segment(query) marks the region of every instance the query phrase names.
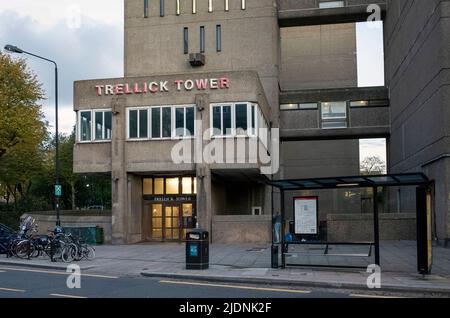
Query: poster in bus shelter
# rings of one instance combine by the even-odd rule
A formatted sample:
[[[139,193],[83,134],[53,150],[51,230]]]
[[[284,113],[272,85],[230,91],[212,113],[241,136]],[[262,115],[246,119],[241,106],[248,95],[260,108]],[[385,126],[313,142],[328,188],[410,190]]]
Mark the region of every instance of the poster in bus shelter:
[[[318,197],[294,197],[294,226],[296,235],[318,235]]]

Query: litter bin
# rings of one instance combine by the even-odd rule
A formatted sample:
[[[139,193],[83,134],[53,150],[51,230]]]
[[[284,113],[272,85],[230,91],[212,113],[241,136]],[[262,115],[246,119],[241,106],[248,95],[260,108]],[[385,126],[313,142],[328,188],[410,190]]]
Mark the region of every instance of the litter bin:
[[[102,227],[97,226],[96,229],[96,244],[100,245],[104,243],[104,231]]]
[[[194,229],[187,233],[186,238],[186,269],[197,270],[209,269],[209,234],[207,231],[200,229]]]

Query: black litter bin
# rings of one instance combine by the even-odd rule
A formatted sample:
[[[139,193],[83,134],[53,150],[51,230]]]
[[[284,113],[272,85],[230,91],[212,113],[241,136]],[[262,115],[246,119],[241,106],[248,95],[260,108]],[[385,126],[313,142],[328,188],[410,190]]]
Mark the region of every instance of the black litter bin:
[[[197,270],[209,269],[209,234],[207,231],[200,229],[194,229],[187,233],[186,238],[186,269]]]

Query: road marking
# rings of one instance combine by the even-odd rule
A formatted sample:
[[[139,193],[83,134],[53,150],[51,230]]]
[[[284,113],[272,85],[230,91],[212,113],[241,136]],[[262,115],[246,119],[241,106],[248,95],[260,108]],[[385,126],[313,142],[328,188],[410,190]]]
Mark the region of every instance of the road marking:
[[[388,296],[371,295],[357,294],[352,294],[348,295],[351,297],[364,298],[376,298],[393,299],[403,298],[405,297]]]
[[[5,291],[18,292],[22,292],[22,293],[26,291],[24,290],[19,289],[5,288],[1,288],[0,286],[0,291]]]
[[[88,297],[80,296],[71,295],[59,294],[50,294],[50,296],[58,297],[67,298],[75,298],[79,299],[77,298],[83,299]]]
[[[26,272],[43,273],[47,274],[64,275],[68,275],[72,273],[62,272],[64,271],[59,272],[55,271],[48,271],[31,269],[13,268],[2,267],[0,270],[4,270],[17,271]],[[115,276],[111,276],[92,274],[83,274],[82,272],[81,276],[98,278],[113,279],[117,279],[120,278]]]
[[[264,291],[281,292],[290,293],[309,294],[312,292],[310,291],[285,289],[271,288],[253,287],[249,286],[229,285],[223,284],[201,283],[190,282],[176,281],[172,281],[162,280],[158,282],[160,283],[169,284],[190,285],[197,286],[216,287],[225,288],[242,289],[251,290]]]

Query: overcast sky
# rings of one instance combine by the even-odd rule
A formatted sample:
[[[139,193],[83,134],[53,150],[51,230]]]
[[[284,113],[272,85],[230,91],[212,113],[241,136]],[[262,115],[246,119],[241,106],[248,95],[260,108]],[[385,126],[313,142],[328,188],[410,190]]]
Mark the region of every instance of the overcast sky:
[[[123,0],[4,0],[0,0],[0,45],[2,49],[6,43],[15,45],[25,50],[57,61],[59,67],[60,109],[60,131],[67,134],[71,132],[75,122],[75,116],[73,110],[73,81],[96,78],[123,77]],[[384,84],[383,62],[382,31],[381,23],[371,27],[365,23],[357,25],[358,63],[358,78],[359,86],[375,86]],[[28,58],[30,68],[37,73],[43,85],[48,97],[43,103],[45,115],[53,131],[54,121],[54,71],[51,64],[34,58]],[[385,156],[384,142],[377,140],[365,141],[361,143],[361,157],[373,155]]]

